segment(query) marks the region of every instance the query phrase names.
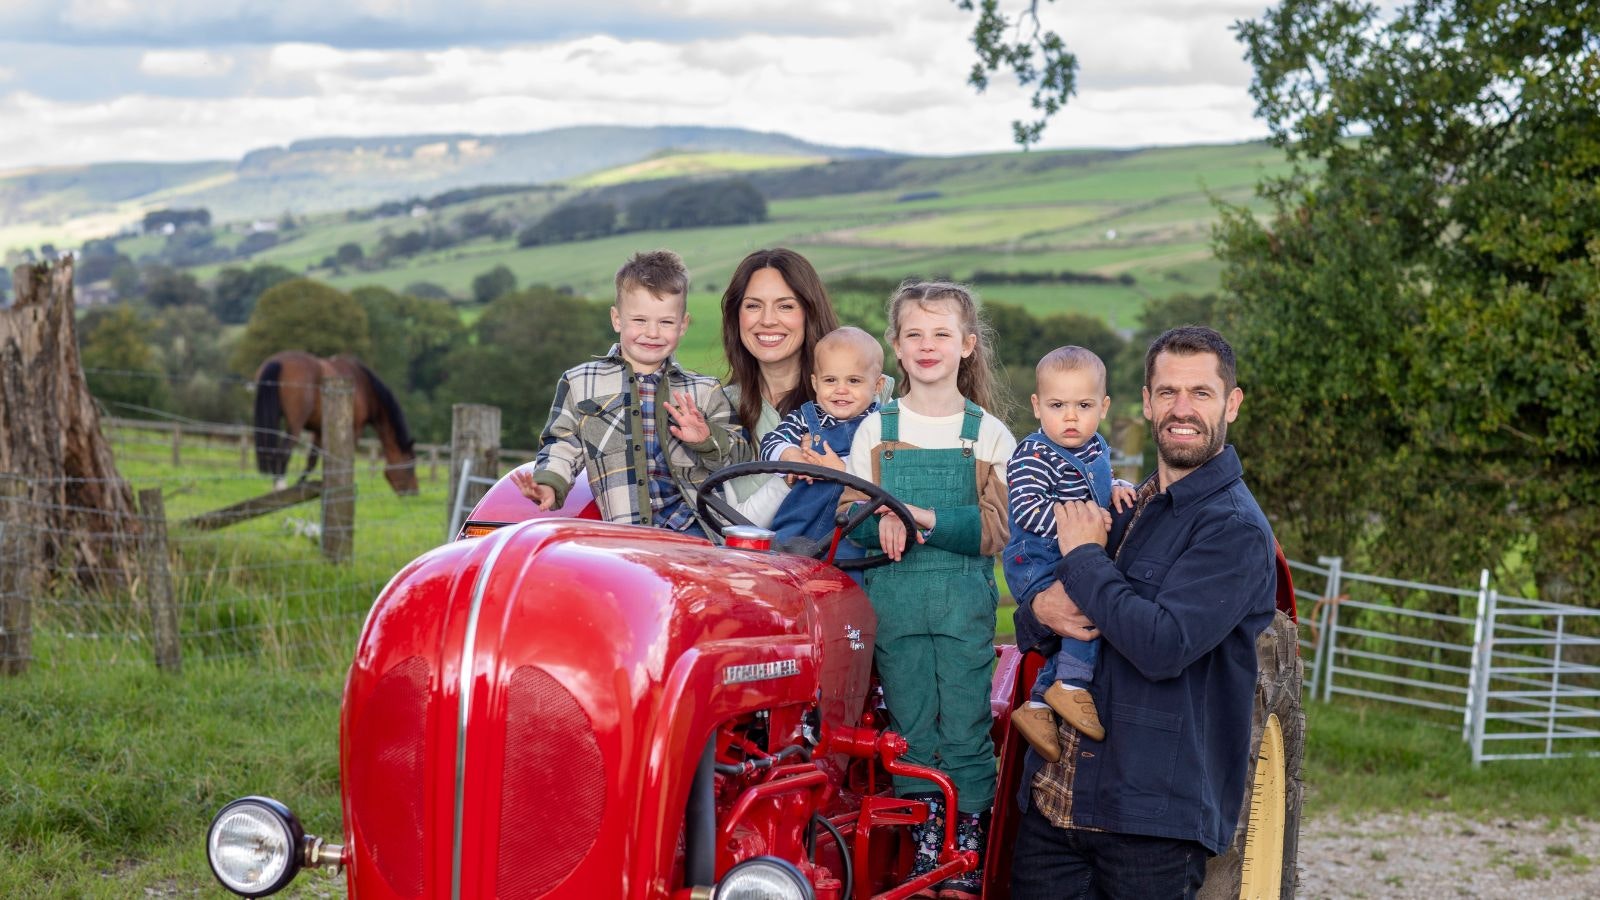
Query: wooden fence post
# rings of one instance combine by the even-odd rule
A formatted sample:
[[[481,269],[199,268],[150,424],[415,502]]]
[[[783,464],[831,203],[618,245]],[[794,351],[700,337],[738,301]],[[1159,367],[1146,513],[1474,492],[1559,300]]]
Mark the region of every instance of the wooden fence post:
[[[323,476],[321,546],[325,558],[333,562],[345,562],[352,556],[355,524],[355,495],[354,468],[356,447],[353,423],[353,394],[351,382],[344,379],[326,379],[322,385],[322,454]]]
[[[171,461],[173,466],[177,467],[181,466],[182,428],[174,423],[172,431]]]
[[[26,673],[31,659],[31,610],[33,581],[31,575],[35,570],[33,557],[34,543],[26,511],[27,481],[16,475],[0,474],[0,675],[14,676]]]
[[[250,464],[250,453],[252,444],[250,432],[245,431],[240,433],[239,440],[240,462],[240,467],[241,471],[248,471]]]
[[[427,447],[428,470],[428,480],[435,483],[438,479],[439,448],[435,445],[431,445]]]
[[[458,504],[470,510],[487,491],[485,486],[468,483],[463,497],[457,498],[456,493],[460,482],[462,465],[465,460],[472,459],[471,476],[481,478],[496,478],[499,474],[499,458],[501,423],[501,410],[497,407],[478,404],[454,404],[452,408],[451,458],[450,479],[446,486],[448,508],[446,514],[446,522],[453,521]]]
[[[162,492],[160,487],[138,491],[138,500],[142,520],[143,570],[147,604],[150,616],[155,664],[159,669],[176,674],[181,671],[181,646],[177,606],[170,573],[166,522]]]

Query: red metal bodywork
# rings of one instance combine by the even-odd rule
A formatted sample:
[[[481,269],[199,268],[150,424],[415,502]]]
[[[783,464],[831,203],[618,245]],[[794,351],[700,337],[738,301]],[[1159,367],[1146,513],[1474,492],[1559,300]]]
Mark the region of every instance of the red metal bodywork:
[[[685,900],[685,811],[697,762],[710,741],[722,766],[715,782],[715,877],[743,859],[770,854],[797,863],[822,900],[840,900],[845,852],[855,861],[854,897],[906,898],[922,884],[904,881],[910,858],[897,826],[926,818],[925,805],[889,798],[887,777],[903,748],[871,701],[871,661],[876,622],[866,595],[840,571],[815,559],[729,548],[659,530],[599,523],[585,484],[577,484],[562,509],[543,514],[504,477],[480,502],[468,522],[500,526],[483,538],[450,542],[411,562],[387,584],[369,613],[345,687],[341,727],[344,836],[350,894],[360,898],[640,898]],[[1042,659],[998,646],[991,701],[999,780],[987,859],[1006,860],[1016,827],[1014,803],[1026,744],[1009,726],[1009,714],[1030,686]],[[849,848],[818,832],[815,854],[805,851],[806,834],[814,812],[836,825]],[[1009,897],[1007,865],[986,867],[986,899]],[[976,864],[948,841],[937,880]],[[1293,593],[1283,566],[1279,600],[1293,610]],[[808,756],[770,756],[796,744],[812,748]]]
[[[811,559],[724,549],[660,531],[567,519],[542,519],[503,528],[484,539],[451,543],[418,559],[395,577],[370,614],[346,687],[341,752],[351,884],[365,896],[600,896],[599,883],[619,886],[616,896],[666,896],[693,766],[712,733],[725,721],[765,710],[774,746],[798,741],[804,713],[816,707],[823,725],[853,726],[867,701],[875,620],[863,593],[839,571]]]

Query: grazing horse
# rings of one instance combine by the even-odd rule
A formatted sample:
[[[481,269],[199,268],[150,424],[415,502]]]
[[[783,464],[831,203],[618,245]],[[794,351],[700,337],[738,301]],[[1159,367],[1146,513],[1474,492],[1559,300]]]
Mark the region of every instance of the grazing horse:
[[[357,438],[365,425],[372,424],[380,437],[386,461],[385,477],[399,496],[418,493],[414,446],[401,410],[393,394],[373,372],[353,357],[320,358],[302,351],[283,351],[270,356],[255,373],[256,391],[254,417],[256,457],[260,472],[275,476],[277,488],[282,489],[293,445],[303,429],[314,437],[302,482],[309,476],[316,463],[321,442],[322,419],[320,407],[321,386],[324,379],[343,378],[353,387],[353,425]],[[280,433],[280,420],[287,425]]]

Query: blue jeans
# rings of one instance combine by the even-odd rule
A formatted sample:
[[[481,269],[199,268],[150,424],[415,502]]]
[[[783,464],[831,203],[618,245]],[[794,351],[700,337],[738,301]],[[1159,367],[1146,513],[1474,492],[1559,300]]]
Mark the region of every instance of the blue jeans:
[[[1056,681],[1062,681],[1070,687],[1085,688],[1092,682],[1098,655],[1099,638],[1087,641],[1063,637],[1061,641],[1061,648],[1041,667],[1038,678],[1029,697],[1035,702],[1043,703],[1044,692]]]
[[[1014,900],[1185,900],[1195,897],[1204,879],[1209,852],[1196,841],[1055,827],[1032,806],[1021,818],[1013,852],[1011,896]]]

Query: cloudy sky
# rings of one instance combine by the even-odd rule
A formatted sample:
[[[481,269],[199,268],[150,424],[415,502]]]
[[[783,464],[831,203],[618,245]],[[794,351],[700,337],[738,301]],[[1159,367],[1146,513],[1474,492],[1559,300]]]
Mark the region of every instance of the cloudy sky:
[[[682,124],[734,126],[784,132],[817,142],[937,154],[1009,149],[1011,120],[1028,114],[1026,94],[1007,81],[978,96],[964,81],[974,58],[967,42],[973,16],[946,0],[293,0],[4,0],[0,14],[0,168],[116,160],[234,159],[251,149],[317,136],[452,132],[517,133],[578,124]],[[1265,135],[1246,90],[1251,76],[1230,26],[1263,13],[1266,0],[1056,0],[1042,5],[1046,25],[1059,31],[1080,60],[1078,94],[1044,134],[1046,148],[1237,141]],[[1002,0],[1002,9],[1018,10],[1023,0]]]

